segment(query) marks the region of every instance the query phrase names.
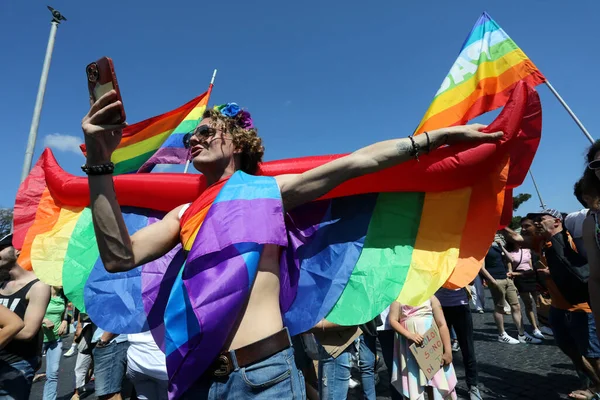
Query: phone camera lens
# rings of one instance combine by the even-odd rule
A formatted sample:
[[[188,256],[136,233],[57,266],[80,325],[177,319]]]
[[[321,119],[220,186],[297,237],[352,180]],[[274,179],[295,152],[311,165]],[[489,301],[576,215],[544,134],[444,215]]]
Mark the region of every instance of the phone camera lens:
[[[99,75],[97,67],[96,63],[89,65],[87,69],[88,80],[91,82],[95,82],[98,81]]]

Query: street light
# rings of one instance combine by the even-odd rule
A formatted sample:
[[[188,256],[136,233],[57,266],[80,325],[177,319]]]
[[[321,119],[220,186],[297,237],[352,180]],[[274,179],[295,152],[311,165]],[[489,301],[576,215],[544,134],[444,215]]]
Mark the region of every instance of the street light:
[[[29,173],[31,166],[36,140],[44,97],[53,49],[58,25],[67,19],[57,10],[49,6],[47,6],[52,15],[50,35],[49,38],[39,86],[31,125],[27,145],[21,179],[21,183],[25,180]]]

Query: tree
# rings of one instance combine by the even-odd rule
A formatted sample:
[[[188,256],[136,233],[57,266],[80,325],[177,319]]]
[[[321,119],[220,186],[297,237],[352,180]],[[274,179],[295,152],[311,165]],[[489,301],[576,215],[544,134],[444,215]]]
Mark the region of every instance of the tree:
[[[527,201],[532,197],[531,194],[526,193],[522,193],[515,196],[513,196],[513,211],[516,212],[520,205]]]
[[[4,209],[0,209],[0,238],[11,232],[12,227],[13,215],[13,210],[9,208],[2,208]]]
[[[513,196],[513,212],[516,212],[519,207],[525,202],[529,200],[532,197],[531,194],[526,193],[522,193],[515,196]],[[520,225],[522,217],[520,216],[513,216],[511,222],[509,226],[512,229],[517,229],[521,226]]]

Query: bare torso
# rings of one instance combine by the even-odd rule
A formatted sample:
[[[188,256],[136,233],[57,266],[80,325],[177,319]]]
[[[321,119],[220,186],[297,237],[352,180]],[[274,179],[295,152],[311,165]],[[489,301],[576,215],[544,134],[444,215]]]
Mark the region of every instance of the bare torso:
[[[278,332],[283,328],[283,322],[281,314],[279,297],[280,293],[279,268],[279,260],[280,250],[278,246],[272,245],[265,245],[261,258],[257,274],[249,299],[238,320],[236,328],[232,331],[227,348],[231,350],[237,349],[258,341]]]

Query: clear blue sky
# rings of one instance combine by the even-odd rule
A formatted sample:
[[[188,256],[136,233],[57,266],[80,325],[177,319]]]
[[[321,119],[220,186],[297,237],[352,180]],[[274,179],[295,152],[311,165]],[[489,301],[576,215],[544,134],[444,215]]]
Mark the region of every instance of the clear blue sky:
[[[235,101],[251,111],[266,146],[266,160],[352,151],[375,141],[408,135],[416,127],[457,55],[463,41],[482,11],[487,10],[551,81],[595,137],[600,137],[600,123],[594,114],[600,109],[598,68],[600,64],[597,25],[600,3],[596,0],[581,0],[574,2],[533,0],[490,2],[472,0],[416,2],[312,1],[148,1],[142,2],[107,0],[95,3],[55,0],[50,3],[69,19],[59,27],[34,158],[35,162],[46,143],[53,143],[58,160],[67,171],[78,174],[84,160],[75,146],[82,141],[80,122],[88,107],[84,65],[106,54],[114,60],[130,124],[181,105],[205,90],[214,67],[219,70],[211,103]],[[0,129],[0,166],[3,172],[0,206],[12,206],[17,189],[51,20],[44,1],[7,1],[0,3],[0,38],[2,87],[0,97],[3,124]],[[544,126],[541,145],[532,167],[545,202],[566,212],[580,208],[572,194],[573,183],[580,175],[588,142],[546,87],[538,87],[543,102]],[[538,210],[537,200],[533,197],[518,213]],[[535,193],[529,179],[516,192]]]

